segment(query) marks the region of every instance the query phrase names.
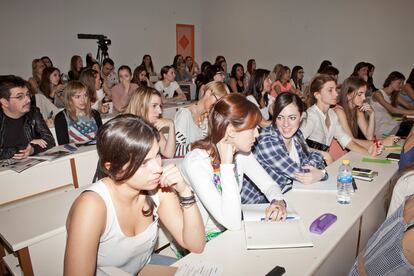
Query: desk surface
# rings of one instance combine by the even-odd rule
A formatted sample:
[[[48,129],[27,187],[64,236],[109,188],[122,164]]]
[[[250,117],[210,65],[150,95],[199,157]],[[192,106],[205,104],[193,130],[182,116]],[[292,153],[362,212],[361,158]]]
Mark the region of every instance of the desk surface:
[[[364,182],[356,179],[358,190],[352,197],[351,205],[341,205],[336,202],[336,192],[323,192],[291,191],[286,194],[287,203],[291,204],[301,217],[307,230],[314,219],[324,213],[334,213],[339,218],[322,236],[310,234],[315,247],[309,248],[252,250],[246,250],[244,230],[234,231],[227,231],[218,237],[207,243],[205,250],[202,254],[189,254],[174,265],[179,266],[187,262],[202,260],[222,265],[224,269],[223,275],[265,275],[277,265],[284,267],[289,275],[309,275],[315,272],[348,231],[356,222],[372,201],[377,197],[397,168],[397,163],[387,164],[362,163],[362,155],[355,153],[349,153],[329,166],[327,170],[330,176],[329,181],[336,181],[337,172],[342,159],[350,159],[351,166],[373,169],[379,173],[373,182]]]
[[[9,207],[4,207],[0,209],[0,234],[3,240],[15,251],[41,241],[59,233],[66,231],[65,227],[67,215],[72,204],[75,199],[86,187],[64,191],[57,194],[50,195],[46,195],[33,201],[22,203],[17,206]]]
[[[96,151],[96,145],[87,145],[89,146],[84,146],[78,147],[77,151],[71,154],[55,159],[56,160],[42,162],[32,167],[35,168],[45,166],[49,166],[55,163],[57,163],[61,162],[87,154],[92,151]],[[0,179],[2,175],[9,174],[25,174],[30,173],[32,168],[30,168],[20,173],[18,173],[6,167],[0,167]],[[52,148],[55,149],[56,147]],[[41,176],[36,176],[39,177]]]

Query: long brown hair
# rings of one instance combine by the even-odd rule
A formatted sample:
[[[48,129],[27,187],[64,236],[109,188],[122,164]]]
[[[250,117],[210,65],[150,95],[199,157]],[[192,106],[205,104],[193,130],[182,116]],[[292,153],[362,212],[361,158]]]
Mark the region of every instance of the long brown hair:
[[[153,126],[140,117],[130,114],[121,114],[107,122],[98,130],[97,137],[97,150],[99,158],[98,165],[104,175],[110,178],[117,183],[123,183],[132,177],[140,167],[151,149],[155,140],[159,142],[159,133]],[[146,216],[152,215],[155,204],[146,191],[146,201],[149,207],[141,212]],[[104,165],[109,163],[109,167]]]
[[[95,82],[98,73],[95,69],[87,68],[82,71],[80,75],[79,80],[81,82],[86,86],[89,99],[90,99],[91,103],[95,103],[97,100],[97,96]]]
[[[214,165],[217,166],[221,163],[220,156],[216,145],[225,135],[228,126],[231,125],[238,131],[254,128],[259,124],[262,119],[261,113],[257,107],[243,96],[234,92],[233,94],[229,94],[221,98],[213,107],[209,115],[208,122],[208,136],[202,140],[196,142],[192,144],[192,149],[198,148],[203,149],[210,153],[210,155],[214,161]]]
[[[352,109],[349,106],[349,102],[348,95],[352,95],[351,100],[352,102],[357,94],[359,88],[364,87],[362,86],[367,86],[367,82],[360,78],[355,76],[351,76],[343,82],[339,96],[339,100],[338,104],[343,108],[346,115],[347,121],[350,127],[353,136],[358,137],[357,111],[357,107]]]
[[[305,101],[308,107],[312,106],[313,105],[317,102],[317,100],[314,94],[317,92],[320,92],[323,87],[324,84],[330,81],[334,81],[335,82],[334,78],[328,75],[321,74],[313,78],[309,87],[309,91],[306,91],[306,93],[305,97],[306,97]]]
[[[44,69],[42,75],[40,84],[39,88],[44,95],[50,98],[50,96],[52,88],[52,84],[50,81],[50,76],[57,70],[60,76],[60,70],[57,68],[53,67],[49,67]],[[59,84],[61,84],[61,80],[60,79]]]
[[[83,58],[80,57],[82,56],[77,55],[73,55],[75,56],[72,56],[70,63],[70,69],[72,72],[75,80],[78,80],[80,76],[80,74],[81,72],[76,70],[76,65],[78,60]]]

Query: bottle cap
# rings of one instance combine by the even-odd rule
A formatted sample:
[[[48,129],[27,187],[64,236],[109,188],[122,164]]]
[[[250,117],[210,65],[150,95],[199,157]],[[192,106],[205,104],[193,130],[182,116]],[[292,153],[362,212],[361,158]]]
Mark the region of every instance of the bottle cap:
[[[350,163],[351,162],[347,159],[343,159],[345,160],[342,160],[342,164],[345,165],[349,165]]]

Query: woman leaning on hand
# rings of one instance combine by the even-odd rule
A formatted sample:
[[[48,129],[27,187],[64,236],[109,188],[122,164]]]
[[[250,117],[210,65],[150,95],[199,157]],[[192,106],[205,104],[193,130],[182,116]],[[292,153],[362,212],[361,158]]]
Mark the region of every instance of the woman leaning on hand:
[[[156,129],[135,115],[123,114],[107,122],[99,131],[97,141],[97,149],[99,157],[99,166],[106,176],[94,184],[80,195],[74,202],[68,215],[67,224],[67,240],[64,265],[64,275],[106,275],[99,268],[113,265],[130,274],[136,275],[149,260],[157,240],[159,218],[177,242],[183,247],[193,252],[200,253],[204,247],[204,229],[194,196],[175,165],[162,167],[159,151],[159,135]]]

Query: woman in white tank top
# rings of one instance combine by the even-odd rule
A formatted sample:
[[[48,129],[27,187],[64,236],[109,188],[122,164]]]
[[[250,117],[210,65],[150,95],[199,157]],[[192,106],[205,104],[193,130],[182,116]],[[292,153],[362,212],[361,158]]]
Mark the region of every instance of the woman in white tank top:
[[[159,137],[158,131],[139,117],[130,114],[119,116],[109,121],[99,130],[97,140],[97,149],[99,157],[99,165],[106,177],[94,184],[77,198],[73,204],[67,219],[67,230],[68,236],[65,254],[64,275],[103,275],[99,268],[107,266],[115,266],[132,275],[136,275],[149,260],[154,248],[158,233],[158,217],[179,245],[193,252],[202,252],[204,247],[204,228],[200,213],[195,202],[195,197],[183,179],[178,169],[173,164],[162,168],[158,145]]]
[[[414,115],[414,107],[403,98],[399,94],[405,79],[404,75],[394,70],[387,78],[384,82],[384,88],[373,93],[371,104],[376,114],[375,121],[375,133],[378,137],[396,134],[402,121],[396,121],[394,117],[406,115]]]

